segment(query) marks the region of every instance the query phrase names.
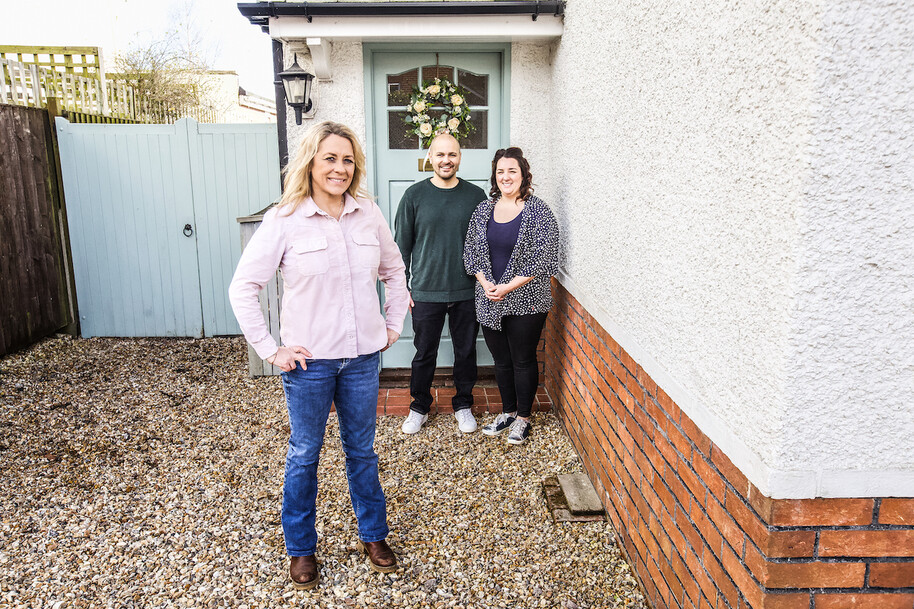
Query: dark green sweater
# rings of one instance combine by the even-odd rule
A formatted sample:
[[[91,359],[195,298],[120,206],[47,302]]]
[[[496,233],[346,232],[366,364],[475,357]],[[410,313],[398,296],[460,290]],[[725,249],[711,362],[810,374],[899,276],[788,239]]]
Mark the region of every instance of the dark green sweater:
[[[449,302],[474,299],[475,278],[466,274],[463,259],[464,243],[470,219],[478,204],[488,199],[481,188],[461,179],[453,189],[442,189],[435,186],[429,178],[413,185],[407,189],[400,201],[395,220],[395,238],[406,265],[406,277],[414,301],[431,302]]]

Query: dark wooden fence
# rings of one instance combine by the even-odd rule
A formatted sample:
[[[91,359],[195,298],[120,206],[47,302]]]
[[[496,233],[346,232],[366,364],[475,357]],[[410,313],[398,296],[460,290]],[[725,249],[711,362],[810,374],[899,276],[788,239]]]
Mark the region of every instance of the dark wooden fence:
[[[33,108],[0,104],[0,355],[28,346],[43,337],[69,326],[75,328],[75,303],[72,299],[70,285],[71,272],[67,242],[66,220],[59,177],[59,165],[52,126],[47,109]]]

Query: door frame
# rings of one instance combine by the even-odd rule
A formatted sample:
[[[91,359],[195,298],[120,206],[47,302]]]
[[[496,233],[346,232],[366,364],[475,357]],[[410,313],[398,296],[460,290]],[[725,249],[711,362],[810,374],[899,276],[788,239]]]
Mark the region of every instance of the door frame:
[[[511,43],[446,43],[442,44],[422,43],[363,43],[363,72],[365,101],[366,157],[366,183],[373,196],[379,196],[378,143],[375,138],[375,101],[378,97],[374,88],[376,63],[374,54],[409,53],[489,53],[498,54],[500,58],[501,80],[501,104],[497,109],[500,114],[500,126],[496,135],[498,149],[508,145],[510,133],[510,75]]]
[[[373,75],[375,67],[374,53],[384,53],[445,52],[449,53],[478,52],[499,53],[501,57],[502,91],[501,112],[501,124],[499,138],[501,143],[500,148],[509,145],[510,129],[510,87],[511,43],[443,43],[439,44],[427,43],[363,43],[363,68],[366,140],[365,144],[366,160],[366,183],[371,193],[376,196],[378,192],[377,147],[374,136],[374,102]]]

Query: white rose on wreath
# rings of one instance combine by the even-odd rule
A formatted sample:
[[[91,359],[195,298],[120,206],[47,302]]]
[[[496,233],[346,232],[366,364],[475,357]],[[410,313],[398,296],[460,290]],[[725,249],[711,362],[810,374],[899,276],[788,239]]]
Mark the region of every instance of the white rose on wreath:
[[[467,90],[445,79],[436,78],[431,82],[427,82],[422,86],[414,86],[409,104],[405,109],[407,114],[403,120],[409,126],[406,132],[418,136],[423,148],[428,147],[434,136],[440,133],[449,133],[459,140],[465,140],[476,129],[470,122],[470,109],[466,102]],[[440,110],[441,114],[433,121],[429,115],[432,111],[437,115]]]

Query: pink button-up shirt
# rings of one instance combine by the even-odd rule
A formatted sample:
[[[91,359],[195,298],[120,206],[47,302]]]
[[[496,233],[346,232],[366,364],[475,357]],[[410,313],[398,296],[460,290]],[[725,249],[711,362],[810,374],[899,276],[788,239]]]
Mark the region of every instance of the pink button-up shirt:
[[[284,280],[281,313],[281,342],[288,346],[301,345],[317,359],[353,358],[380,350],[387,345],[387,328],[401,333],[409,301],[402,257],[379,207],[369,200],[353,198],[347,194],[340,221],[326,214],[309,197],[289,216],[287,208],[271,209],[245,248],[229,288],[231,305],[244,335],[260,357],[266,359],[278,352],[278,346],[268,331],[258,299],[258,293],[280,268]],[[377,284],[379,278],[386,284],[385,309],[386,319],[381,313]]]

